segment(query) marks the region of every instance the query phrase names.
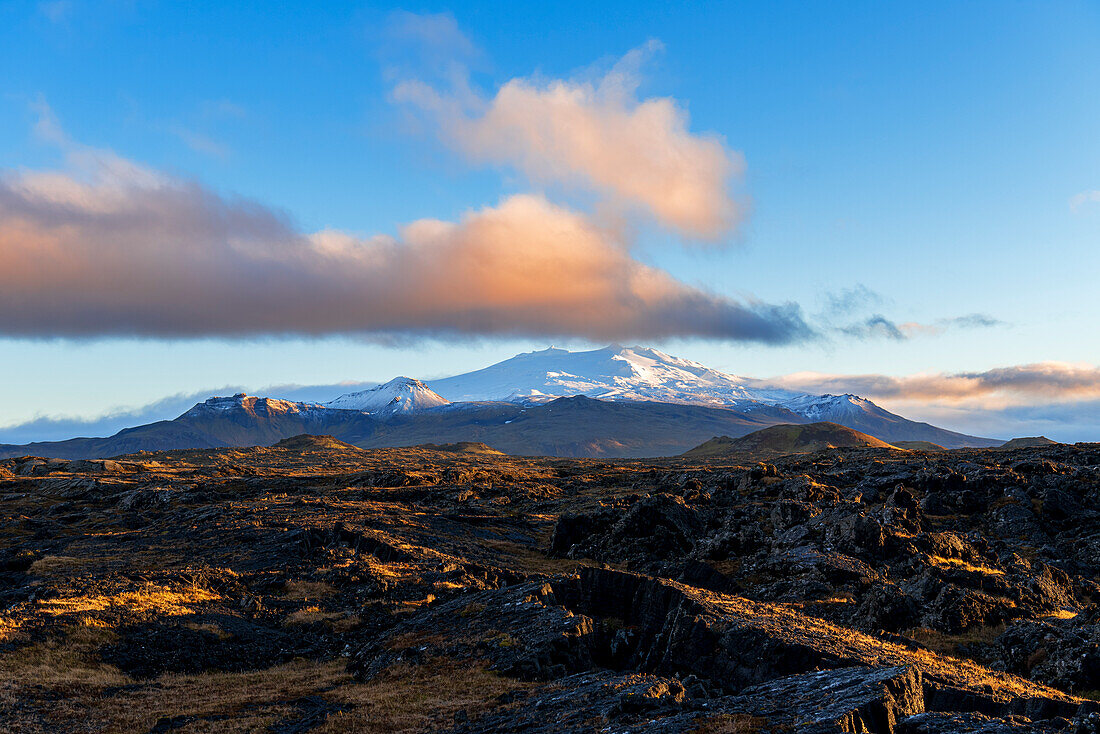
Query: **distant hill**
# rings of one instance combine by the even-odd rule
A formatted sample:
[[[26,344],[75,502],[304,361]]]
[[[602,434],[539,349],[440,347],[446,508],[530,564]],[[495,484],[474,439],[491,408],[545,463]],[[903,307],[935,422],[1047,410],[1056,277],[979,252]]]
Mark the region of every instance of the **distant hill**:
[[[1057,445],[1057,442],[1044,436],[1039,436],[1035,437],[1020,437],[1011,439],[997,448],[1008,450],[1014,449]]]
[[[493,448],[482,442],[474,442],[462,441],[462,442],[443,444],[435,444],[431,443],[419,445],[417,448],[448,453],[453,453],[504,456],[504,453]]]
[[[931,451],[943,451],[947,449],[943,446],[929,441],[913,440],[901,440],[897,441],[893,441],[891,445],[908,450]]]
[[[911,420],[890,412],[871,401],[852,394],[838,395],[804,396],[785,401],[781,405],[804,418],[808,422],[833,422],[876,437],[897,446],[897,441],[921,441],[933,443],[946,448],[974,447],[978,448],[995,447],[1001,443],[999,439],[990,439],[967,435],[934,426],[930,424]]]
[[[759,430],[738,438],[723,436],[713,438],[683,454],[684,457],[697,458],[718,457],[733,454],[778,455],[804,453],[833,448],[897,448],[877,438],[832,422],[819,422],[802,425],[778,425]]]
[[[300,451],[328,451],[335,450],[362,452],[360,448],[339,440],[330,435],[299,434],[295,436],[281,440],[274,444],[275,448]]]

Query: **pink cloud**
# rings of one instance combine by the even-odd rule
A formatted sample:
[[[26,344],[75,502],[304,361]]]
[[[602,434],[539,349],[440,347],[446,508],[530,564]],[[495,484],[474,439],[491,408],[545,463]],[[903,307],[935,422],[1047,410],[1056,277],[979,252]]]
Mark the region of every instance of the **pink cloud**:
[[[534,195],[512,196],[496,206],[469,212],[457,222],[423,219],[402,227],[399,237],[363,237],[336,231],[300,234],[286,216],[252,201],[223,198],[196,183],[166,176],[105,152],[72,146],[69,151],[76,171],[8,171],[0,175],[0,333],[14,337],[134,335],[165,337],[219,335],[368,333],[580,336],[593,339],[658,339],[675,335],[778,343],[803,338],[810,333],[796,306],[740,302],[695,288],[633,258],[618,232],[597,226],[587,217]]]

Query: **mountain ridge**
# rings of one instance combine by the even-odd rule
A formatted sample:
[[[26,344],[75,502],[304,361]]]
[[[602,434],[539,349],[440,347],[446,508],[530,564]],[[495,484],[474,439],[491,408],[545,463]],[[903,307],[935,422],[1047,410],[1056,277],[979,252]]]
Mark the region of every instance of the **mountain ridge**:
[[[322,434],[365,448],[480,440],[508,453],[575,456],[651,456],[679,454],[715,434],[739,435],[770,425],[831,421],[890,443],[902,440],[928,441],[948,448],[999,446],[1001,441],[962,434],[903,418],[855,395],[814,395],[769,387],[649,348],[612,346],[580,353],[556,348],[521,354],[477,371],[440,380],[424,381],[402,376],[381,385],[346,394],[322,404],[240,394],[206,399],[176,418],[127,428],[107,437],[0,446],[0,457],[36,454],[67,458],[105,457],[145,450],[266,445],[303,433]],[[572,413],[574,424],[563,423],[561,415]]]
[[[127,429],[107,438],[85,438],[20,445],[0,445],[0,458],[35,455],[57,458],[102,458],[150,450],[267,445],[302,434],[326,435],[361,448],[387,448],[425,444],[480,442],[505,453],[523,455],[634,457],[676,455],[715,434],[741,435],[772,424],[800,419],[789,412],[779,418],[761,413],[745,413],[721,407],[634,401],[613,402],[575,396],[532,406],[500,401],[459,404],[434,410],[383,416],[363,412],[299,404],[301,409],[269,410],[264,398],[238,401],[235,409],[219,397],[216,411],[202,403],[172,421],[162,421]],[[278,409],[286,401],[271,401]]]

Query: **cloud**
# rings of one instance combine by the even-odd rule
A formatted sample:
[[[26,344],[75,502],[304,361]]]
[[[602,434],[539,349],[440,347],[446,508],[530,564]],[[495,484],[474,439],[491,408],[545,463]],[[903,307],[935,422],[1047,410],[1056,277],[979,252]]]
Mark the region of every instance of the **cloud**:
[[[906,333],[894,322],[881,315],[876,314],[862,321],[839,328],[841,332],[847,335],[862,339],[885,338],[896,340],[903,340],[908,338]]]
[[[222,98],[214,100],[205,100],[199,104],[199,115],[206,120],[228,119],[245,120],[249,115],[248,111],[244,106],[228,99]]]
[[[1083,207],[1089,204],[1095,204],[1100,203],[1100,190],[1087,190],[1076,194],[1070,198],[1069,203],[1071,211],[1077,212]]]
[[[885,304],[885,299],[882,295],[862,284],[858,284],[854,286],[824,293],[825,309],[825,315],[848,315],[869,307],[879,306]]]
[[[38,3],[38,11],[53,23],[60,23],[68,19],[73,8],[71,0],[53,0],[45,2]]]
[[[929,324],[913,322],[896,323],[880,314],[876,314],[861,321],[838,328],[841,333],[861,339],[883,338],[902,341],[916,337],[938,335],[949,329],[964,329],[987,328],[1004,325],[1004,322],[985,314],[975,313],[957,317],[939,319]]]
[[[752,381],[758,387],[778,387],[817,394],[855,394],[873,400],[887,409],[906,417],[974,435],[1009,437],[1041,434],[1062,441],[1097,441],[1100,437],[1100,365],[1043,362],[997,368],[979,372],[929,373],[900,376],[871,374],[853,375],[834,375],[809,372],[797,373],[771,379]]]
[[[453,15],[447,12],[435,14],[419,14],[403,10],[398,10],[389,14],[385,26],[385,37],[395,46],[412,46],[415,53],[422,57],[427,55],[448,60],[465,60],[479,56],[480,52],[476,45],[463,33]],[[396,49],[391,47],[388,51],[393,54]]]
[[[196,404],[216,395],[231,395],[241,392],[301,402],[326,402],[347,393],[372,387],[378,383],[345,382],[331,385],[277,385],[254,389],[249,389],[239,385],[228,385],[202,391],[172,395],[142,406],[117,408],[91,417],[65,415],[41,416],[20,423],[0,426],[0,443],[17,444],[41,441],[65,440],[75,437],[103,437],[112,435],[125,428],[178,417]]]
[[[816,393],[852,393],[873,399],[942,403],[952,405],[979,405],[987,408],[1100,400],[1100,366],[1057,362],[1041,362],[993,369],[981,372],[929,373],[898,377],[882,375],[832,375],[808,372],[789,375],[761,383]]]
[[[974,313],[949,319],[941,319],[938,323],[946,327],[973,328],[988,328],[1005,325],[1005,322],[986,314]]]
[[[222,143],[206,135],[179,125],[173,125],[168,128],[170,133],[178,138],[189,148],[195,152],[217,158],[224,158],[230,155],[230,149]]]
[[[112,154],[72,144],[48,114],[43,116],[40,133],[63,144],[71,167],[66,171],[7,171],[0,173],[0,334],[18,337],[93,337],[119,335],[158,337],[354,334],[577,336],[596,340],[695,336],[714,339],[785,343],[812,335],[797,306],[736,301],[695,288],[633,258],[619,233],[596,225],[587,217],[534,195],[514,195],[495,206],[469,212],[457,222],[423,219],[401,228],[399,236],[361,237],[337,231],[300,234],[285,215],[248,200],[226,198],[195,183],[152,171]]]
[[[1006,439],[1010,437],[1043,435],[1061,442],[1096,441],[1100,436],[1100,399],[1058,404],[1005,406],[1001,407],[976,404],[961,405],[920,402],[891,402],[882,404],[908,418],[972,435]]]
[[[19,444],[35,441],[65,440],[75,437],[100,437],[112,435],[124,428],[177,417],[195,404],[214,394],[230,395],[240,391],[230,387],[203,393],[179,394],[167,397],[141,407],[115,409],[98,416],[88,418],[69,416],[42,416],[17,424],[0,427],[0,443]]]
[[[444,139],[475,161],[513,166],[536,183],[566,185],[593,191],[621,207],[645,211],[665,226],[691,238],[716,239],[730,232],[746,213],[748,204],[734,200],[729,181],[743,172],[743,156],[728,149],[719,135],[690,133],[688,112],[672,98],[638,98],[641,64],[661,46],[653,41],[627,54],[606,73],[591,80],[515,78],[502,85],[489,100],[472,90],[461,73],[451,73],[450,89],[442,91],[418,79],[405,79],[394,86],[393,99],[418,109],[437,123]]]

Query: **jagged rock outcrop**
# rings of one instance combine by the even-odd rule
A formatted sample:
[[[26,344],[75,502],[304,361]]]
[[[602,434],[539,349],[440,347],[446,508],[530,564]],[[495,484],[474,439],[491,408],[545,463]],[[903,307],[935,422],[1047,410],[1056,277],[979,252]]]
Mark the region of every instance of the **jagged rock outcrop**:
[[[840,449],[743,465],[675,459],[618,462],[513,457],[443,446],[363,452],[324,438],[299,438],[276,447],[168,452],[86,463],[29,457],[0,461],[0,698],[0,731],[353,730],[580,732],[1054,732],[1099,734],[1100,446],[1046,446],[1015,451],[915,452]]]

